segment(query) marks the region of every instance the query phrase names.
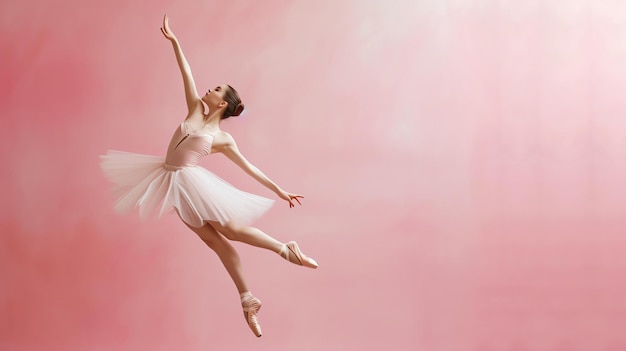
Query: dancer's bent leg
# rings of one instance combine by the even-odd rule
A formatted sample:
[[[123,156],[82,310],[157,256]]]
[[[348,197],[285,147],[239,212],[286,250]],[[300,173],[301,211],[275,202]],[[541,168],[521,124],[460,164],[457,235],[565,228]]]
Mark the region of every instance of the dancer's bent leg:
[[[185,223],[193,231],[217,254],[239,291],[245,319],[253,333],[259,338],[262,334],[261,327],[258,321],[258,313],[261,307],[261,301],[254,297],[250,292],[243,277],[241,262],[238,254],[230,242],[219,233],[210,225],[206,223],[203,227],[197,228],[193,227]]]

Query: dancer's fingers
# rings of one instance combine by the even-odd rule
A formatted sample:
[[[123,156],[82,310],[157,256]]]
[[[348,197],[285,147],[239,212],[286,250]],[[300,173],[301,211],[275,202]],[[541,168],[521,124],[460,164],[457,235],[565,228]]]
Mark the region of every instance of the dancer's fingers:
[[[299,199],[300,198],[305,198],[301,195],[298,195],[294,194],[293,196],[292,194],[292,199],[296,200],[298,203],[299,204],[301,205],[301,203]]]

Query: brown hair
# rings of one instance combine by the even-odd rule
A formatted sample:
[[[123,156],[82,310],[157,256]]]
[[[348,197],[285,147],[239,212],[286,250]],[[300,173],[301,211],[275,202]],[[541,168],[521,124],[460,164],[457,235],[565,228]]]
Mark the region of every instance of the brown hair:
[[[244,109],[244,105],[241,100],[236,90],[231,86],[227,84],[228,88],[225,92],[224,99],[228,104],[222,115],[222,119],[228,118],[232,116],[238,116],[242,113]]]

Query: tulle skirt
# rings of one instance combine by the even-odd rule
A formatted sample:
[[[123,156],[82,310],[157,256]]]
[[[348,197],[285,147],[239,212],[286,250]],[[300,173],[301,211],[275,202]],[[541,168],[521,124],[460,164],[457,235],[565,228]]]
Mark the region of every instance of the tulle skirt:
[[[105,175],[114,185],[113,190],[117,198],[114,207],[118,213],[125,214],[138,207],[140,216],[144,218],[157,211],[159,216],[166,212],[175,210],[184,221],[194,227],[202,227],[207,220],[217,221],[223,224],[232,221],[238,224],[247,225],[259,218],[273,205],[275,201],[239,190],[203,167],[195,166],[177,168],[166,165],[162,157],[115,151],[109,151],[106,155],[101,156],[101,167]]]

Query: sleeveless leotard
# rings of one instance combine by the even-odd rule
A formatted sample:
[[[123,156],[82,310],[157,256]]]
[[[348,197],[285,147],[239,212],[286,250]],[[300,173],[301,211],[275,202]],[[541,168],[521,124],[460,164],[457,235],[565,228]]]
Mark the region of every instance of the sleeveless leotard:
[[[165,160],[165,164],[171,168],[176,169],[184,167],[196,166],[201,158],[210,154],[213,139],[213,135],[206,133],[196,132],[190,131],[186,121],[184,121],[174,133],[170,142]]]

